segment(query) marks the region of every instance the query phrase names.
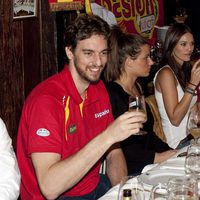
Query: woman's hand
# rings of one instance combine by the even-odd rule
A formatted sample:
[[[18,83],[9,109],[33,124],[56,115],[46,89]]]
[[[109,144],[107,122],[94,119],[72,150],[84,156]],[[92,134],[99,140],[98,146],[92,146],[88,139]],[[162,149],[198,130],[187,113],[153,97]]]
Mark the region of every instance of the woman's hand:
[[[198,59],[193,65],[191,72],[191,76],[190,83],[197,86],[199,84],[200,80],[200,59]]]

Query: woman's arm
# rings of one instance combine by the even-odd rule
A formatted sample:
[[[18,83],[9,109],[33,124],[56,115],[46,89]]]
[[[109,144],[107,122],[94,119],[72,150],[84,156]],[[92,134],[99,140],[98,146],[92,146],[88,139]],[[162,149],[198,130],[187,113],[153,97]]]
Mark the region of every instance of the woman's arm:
[[[112,185],[115,185],[119,183],[122,179],[122,177],[127,176],[128,172],[127,171],[127,167],[125,158],[123,153],[120,147],[119,143],[113,145],[110,150],[106,158],[106,163],[107,167],[106,168],[107,174],[110,180]]]
[[[186,114],[190,106],[190,103],[192,99],[193,95],[187,92],[185,92],[181,100],[180,101],[178,100],[177,81],[171,69],[167,68],[163,68],[158,74],[156,79],[155,86],[158,91],[162,93],[164,104],[165,109],[171,123],[175,126],[179,126],[179,125]],[[193,89],[195,88],[190,88]]]

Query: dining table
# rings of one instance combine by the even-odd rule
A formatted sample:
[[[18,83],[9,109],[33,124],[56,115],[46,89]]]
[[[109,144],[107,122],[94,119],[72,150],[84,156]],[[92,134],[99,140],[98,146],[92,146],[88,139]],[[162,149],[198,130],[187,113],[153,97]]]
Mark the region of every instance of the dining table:
[[[163,162],[158,164],[150,164],[144,167],[140,175],[134,177],[133,179],[138,179],[138,177],[140,178],[143,183],[145,200],[149,200],[152,187],[158,184],[159,183],[167,183],[170,178],[180,176],[184,176],[185,174],[185,159],[188,146],[185,147],[181,149],[179,149],[175,155]],[[113,186],[109,191],[100,198],[97,200],[118,200],[118,195],[120,184]]]

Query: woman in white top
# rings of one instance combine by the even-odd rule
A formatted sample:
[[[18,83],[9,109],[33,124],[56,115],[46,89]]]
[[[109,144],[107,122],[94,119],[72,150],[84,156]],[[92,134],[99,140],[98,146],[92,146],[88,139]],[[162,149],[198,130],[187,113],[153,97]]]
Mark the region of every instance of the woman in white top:
[[[163,57],[161,63],[162,68],[158,71],[154,78],[155,94],[158,106],[162,121],[163,129],[165,133],[168,145],[173,148],[176,148],[180,141],[187,136],[186,126],[187,124],[187,120],[190,108],[195,104],[197,99],[196,94],[196,88],[200,81],[200,66],[198,69],[199,60],[191,67],[190,61],[192,53],[194,49],[194,39],[191,31],[189,27],[182,23],[178,23],[172,25],[167,32],[163,49]]]
[[[1,118],[0,119],[0,199],[3,200],[15,200],[17,199],[19,195],[20,179],[20,174],[15,154],[13,150],[12,143],[10,136],[9,136],[5,125]]]

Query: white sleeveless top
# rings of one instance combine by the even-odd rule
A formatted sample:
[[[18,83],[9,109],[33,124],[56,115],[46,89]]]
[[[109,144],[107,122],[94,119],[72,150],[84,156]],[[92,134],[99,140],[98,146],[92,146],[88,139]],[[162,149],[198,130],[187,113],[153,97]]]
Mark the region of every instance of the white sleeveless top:
[[[159,111],[161,118],[163,129],[163,130],[165,134],[168,145],[173,148],[176,148],[180,141],[186,137],[187,135],[187,121],[190,109],[188,109],[188,111],[178,127],[172,125],[168,117],[165,109],[163,100],[162,95],[156,88],[155,85],[155,81],[158,74],[160,70],[155,74],[155,76],[153,81],[155,90],[155,96],[158,106]],[[177,87],[178,97],[179,103],[180,101],[184,95],[184,92],[181,87],[180,84],[176,77],[177,82],[178,82]],[[197,99],[196,95],[195,97],[194,95],[190,104],[190,108],[196,103]],[[164,66],[169,68],[172,69],[169,66]],[[176,78],[175,74],[174,75]]]

